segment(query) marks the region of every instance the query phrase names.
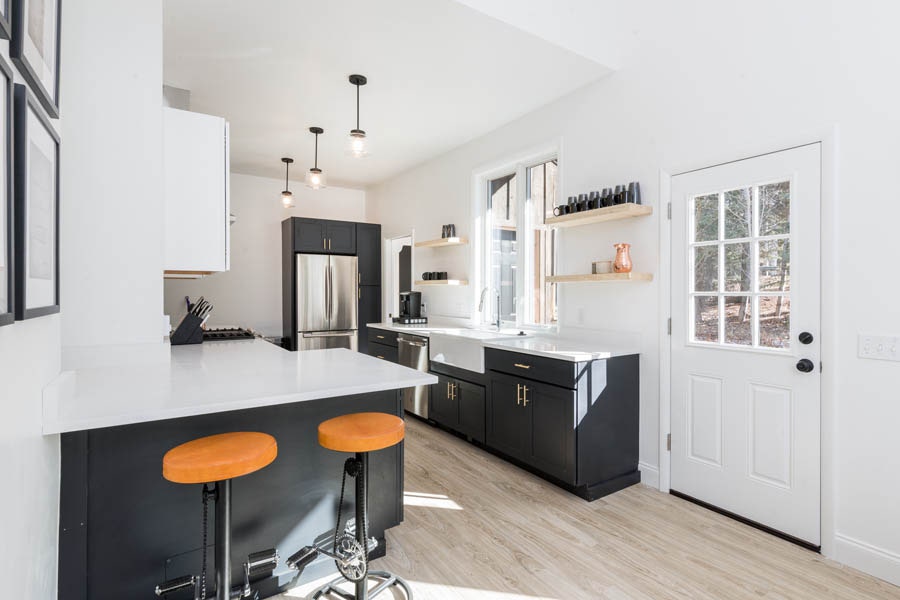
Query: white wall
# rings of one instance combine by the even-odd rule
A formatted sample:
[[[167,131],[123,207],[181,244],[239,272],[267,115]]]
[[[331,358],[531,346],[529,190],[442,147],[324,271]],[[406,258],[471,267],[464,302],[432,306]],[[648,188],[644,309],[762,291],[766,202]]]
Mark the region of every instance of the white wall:
[[[165,280],[165,313],[171,316],[174,327],[185,313],[184,295],[193,299],[203,294],[215,307],[208,324],[213,327],[230,326],[250,327],[265,335],[282,336],[281,221],[292,216],[354,221],[366,221],[365,192],[361,190],[331,187],[316,191],[305,187],[302,182],[291,182],[295,208],[287,210],[281,206],[281,193],[285,181],[232,173],[231,178],[231,192],[232,212],[237,218],[231,229],[231,270],[196,280]]]
[[[668,250],[659,248],[660,199],[658,185],[661,170],[673,173],[822,139],[839,127],[836,170],[824,175],[838,182],[836,236],[824,242],[839,245],[834,262],[822,265],[828,282],[823,340],[834,352],[834,364],[825,364],[826,381],[837,381],[825,394],[835,402],[835,431],[823,432],[837,451],[824,485],[832,481],[834,503],[824,513],[834,515],[834,545],[826,528],[825,553],[900,584],[900,455],[894,442],[900,417],[900,365],[856,358],[856,332],[900,333],[899,282],[894,241],[900,217],[900,204],[890,191],[900,157],[900,122],[896,109],[900,95],[900,44],[892,28],[900,16],[900,6],[875,0],[851,0],[736,3],[696,0],[674,3],[657,0],[640,4],[650,18],[635,18],[635,43],[616,74],[368,191],[369,218],[383,224],[386,238],[415,228],[434,236],[441,223],[456,222],[460,234],[469,235],[472,171],[506,157],[560,139],[563,196],[639,179],[647,202],[657,209],[652,218],[566,230],[562,233],[560,273],[584,272],[591,259],[611,256],[614,241],[631,241],[636,270],[657,271]],[[658,466],[659,291],[657,283],[611,286],[562,286],[560,316],[563,325],[635,332],[642,338],[640,459],[644,465]],[[471,311],[474,291],[437,289],[424,292],[433,310],[465,317]],[[415,256],[417,271],[445,269],[457,277],[467,273],[469,250],[453,255],[418,249]]]
[[[113,0],[87,0],[63,12],[61,92],[61,266],[62,345],[83,346],[163,341],[162,284],[164,210],[162,176],[162,1],[124,2]]]

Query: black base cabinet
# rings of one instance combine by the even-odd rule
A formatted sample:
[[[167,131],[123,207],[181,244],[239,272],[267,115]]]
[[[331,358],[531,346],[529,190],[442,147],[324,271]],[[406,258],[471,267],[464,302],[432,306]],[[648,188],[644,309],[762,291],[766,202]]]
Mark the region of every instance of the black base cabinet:
[[[639,402],[639,357],[634,355],[581,363],[576,363],[486,348],[485,359],[488,372],[485,446],[490,449],[590,501],[641,481],[638,469]]]
[[[440,425],[463,434],[467,437],[480,443],[484,443],[485,437],[485,390],[482,386],[444,375],[438,374],[439,382],[433,385],[430,396],[430,418]]]

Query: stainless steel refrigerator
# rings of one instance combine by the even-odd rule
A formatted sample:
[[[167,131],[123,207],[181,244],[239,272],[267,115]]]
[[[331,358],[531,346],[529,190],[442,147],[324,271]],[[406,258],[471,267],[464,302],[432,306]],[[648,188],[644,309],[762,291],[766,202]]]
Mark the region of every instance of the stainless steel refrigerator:
[[[298,254],[296,258],[297,270],[297,307],[298,351],[331,348],[342,348],[357,349],[358,308],[358,265],[356,256],[319,255]]]

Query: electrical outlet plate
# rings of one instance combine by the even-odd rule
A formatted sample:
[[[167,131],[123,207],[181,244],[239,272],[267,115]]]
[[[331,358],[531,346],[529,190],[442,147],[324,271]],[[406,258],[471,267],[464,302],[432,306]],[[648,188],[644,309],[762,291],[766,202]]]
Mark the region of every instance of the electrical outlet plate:
[[[884,336],[865,334],[858,334],[858,355],[860,358],[871,359],[895,361],[900,362],[900,336]]]

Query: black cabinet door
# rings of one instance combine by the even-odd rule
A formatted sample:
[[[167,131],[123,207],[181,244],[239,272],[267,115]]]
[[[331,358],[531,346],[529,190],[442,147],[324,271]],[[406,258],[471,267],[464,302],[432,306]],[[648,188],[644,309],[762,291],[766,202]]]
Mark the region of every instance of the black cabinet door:
[[[356,228],[356,238],[360,285],[381,285],[382,254],[381,231],[381,226],[376,224],[357,223]]]
[[[487,445],[514,458],[527,461],[529,457],[530,427],[529,419],[530,413],[523,404],[521,398],[521,380],[516,378],[492,372],[490,377],[487,401],[486,440]]]
[[[357,249],[356,230],[356,223],[336,221],[325,221],[325,235],[327,242],[327,252],[334,254],[347,254],[352,255],[356,254]]]
[[[456,381],[457,386],[456,393],[459,417],[458,431],[481,443],[485,443],[485,390],[482,386],[462,381]]]
[[[366,325],[369,323],[378,323],[381,319],[381,286],[359,286],[358,297],[358,351],[362,353],[367,353],[368,343],[370,334],[369,329]]]
[[[442,425],[454,429],[458,429],[459,419],[459,406],[456,399],[457,395],[457,381],[439,374],[438,379],[438,383],[432,386],[431,395],[430,418]]]
[[[313,219],[295,217],[292,219],[294,230],[294,252],[315,253],[327,253],[327,246],[325,221]]]
[[[525,381],[523,388],[523,399],[530,414],[531,425],[529,455],[526,459],[529,464],[550,475],[571,484],[575,483],[575,421],[574,412],[577,392],[555,386]]]
[[[395,347],[376,343],[368,342],[367,353],[371,356],[381,359],[396,363],[398,362],[398,349]]]

